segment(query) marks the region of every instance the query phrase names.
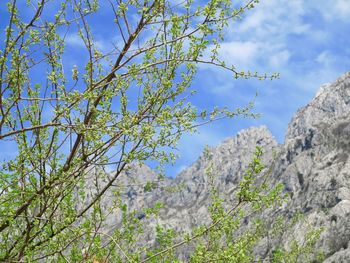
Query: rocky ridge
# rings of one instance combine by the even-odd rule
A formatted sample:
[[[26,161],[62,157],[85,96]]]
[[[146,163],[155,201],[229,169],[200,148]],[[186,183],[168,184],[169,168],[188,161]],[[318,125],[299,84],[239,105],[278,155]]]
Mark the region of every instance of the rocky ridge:
[[[309,225],[326,227],[316,245],[326,256],[325,262],[350,262],[350,145],[350,71],[331,84],[323,85],[312,101],[297,112],[291,121],[287,130],[284,145],[279,145],[266,127],[255,127],[242,131],[232,138],[226,140],[216,147],[210,149],[215,177],[215,185],[228,203],[234,202],[235,197],[234,192],[254,152],[256,145],[262,146],[264,150],[263,161],[271,170],[271,183],[283,182],[286,191],[290,193],[290,200],[278,211],[269,212],[262,217],[268,218],[273,213],[282,213],[288,215],[292,215],[299,211],[303,213]],[[207,209],[209,202],[209,190],[205,170],[209,163],[202,155],[197,161],[183,171],[174,179],[166,178],[158,184],[162,185],[151,192],[145,192],[143,187],[147,181],[156,180],[157,176],[152,170],[145,166],[132,165],[128,171],[120,177],[119,185],[125,184],[124,198],[130,209],[135,210],[150,206],[159,201],[165,204],[165,208],[161,212],[160,216],[162,221],[178,230],[188,230],[192,227],[210,220]],[[303,236],[305,227],[303,224],[297,224],[292,230],[294,237]],[[270,252],[271,247],[267,247],[263,242],[257,249],[256,253],[267,256]],[[108,218],[107,224],[111,227],[118,225],[118,216]],[[103,201],[106,208],[113,197],[107,194]],[[290,232],[276,242],[286,243],[289,238]],[[170,192],[166,189],[174,189],[180,185],[182,190]],[[151,242],[153,235],[149,233],[147,239]],[[153,225],[152,221],[147,221],[147,225]],[[134,178],[138,178],[136,184]]]

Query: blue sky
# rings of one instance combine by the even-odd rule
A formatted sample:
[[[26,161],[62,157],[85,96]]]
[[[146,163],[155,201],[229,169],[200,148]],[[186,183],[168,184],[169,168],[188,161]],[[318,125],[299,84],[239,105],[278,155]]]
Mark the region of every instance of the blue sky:
[[[350,0],[262,0],[254,9],[245,14],[242,20],[231,25],[227,28],[225,41],[221,46],[220,56],[229,64],[233,64],[239,69],[270,73],[279,72],[281,77],[275,81],[236,80],[228,73],[217,69],[201,66],[193,85],[198,92],[193,98],[192,102],[200,108],[210,108],[214,106],[222,106],[237,107],[247,104],[250,100],[255,100],[255,111],[261,114],[260,119],[240,119],[224,120],[199,128],[199,133],[194,135],[185,135],[179,143],[178,150],[179,158],[175,166],[167,166],[166,171],[169,176],[175,176],[180,170],[194,162],[198,157],[206,144],[214,146],[228,137],[233,136],[240,130],[251,126],[266,125],[279,142],[283,142],[286,129],[289,122],[296,110],[306,104],[314,95],[321,84],[334,81],[337,77],[350,70]],[[114,25],[105,23],[110,17],[103,14],[101,18],[89,20],[96,33],[95,38],[100,49],[105,50],[111,47],[113,42],[117,41]],[[68,35],[67,40],[67,48],[73,51],[82,47],[82,42],[74,35]],[[6,0],[0,2],[0,20],[1,40],[6,21],[4,14]],[[80,57],[71,52],[68,65],[73,65],[79,63]],[[11,149],[7,148],[3,153],[10,154]],[[20,0],[21,5],[27,1]],[[105,14],[110,10],[104,9]]]

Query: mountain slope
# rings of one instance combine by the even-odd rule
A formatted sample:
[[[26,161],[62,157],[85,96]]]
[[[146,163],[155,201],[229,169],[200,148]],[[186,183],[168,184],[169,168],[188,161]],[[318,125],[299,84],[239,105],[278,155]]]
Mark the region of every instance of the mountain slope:
[[[267,242],[263,240],[255,252],[267,258],[274,244],[282,244],[286,246],[292,235],[298,238],[304,236],[306,225],[326,227],[315,247],[324,250],[326,258],[325,262],[350,262],[350,157],[350,73],[346,73],[332,84],[323,85],[311,102],[297,112],[289,124],[283,146],[278,144],[266,127],[255,127],[242,131],[232,138],[226,140],[216,147],[210,148],[215,178],[215,186],[225,199],[228,206],[236,199],[234,192],[247,167],[257,145],[262,146],[264,151],[263,160],[271,173],[270,183],[283,182],[285,189],[290,195],[290,200],[282,207],[274,211],[268,211],[260,217],[267,219],[282,214],[290,218],[299,211],[304,214],[306,221],[296,225],[279,239]],[[158,201],[164,203],[165,208],[161,210],[160,221],[180,231],[186,231],[209,220],[208,206],[209,202],[209,194],[208,181],[205,171],[209,163],[202,155],[196,162],[182,172],[174,179],[167,178],[163,181],[158,181],[160,186],[152,192],[145,192],[143,186],[150,180],[156,180],[156,175],[147,166],[133,167],[130,171],[120,177],[119,184],[125,184],[125,200],[131,211],[154,205]],[[118,224],[119,216],[108,219],[108,224],[111,229]],[[151,230],[146,230],[146,235],[148,242],[152,242],[154,235]],[[150,219],[145,219],[145,224],[150,228],[156,223]],[[106,207],[113,197],[107,195],[103,201]],[[130,183],[135,177],[139,181],[131,187]]]

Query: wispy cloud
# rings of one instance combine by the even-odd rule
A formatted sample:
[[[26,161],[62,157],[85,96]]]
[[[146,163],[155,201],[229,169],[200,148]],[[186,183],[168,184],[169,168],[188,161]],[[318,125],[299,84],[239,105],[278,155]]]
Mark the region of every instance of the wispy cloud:
[[[323,3],[320,3],[316,1],[311,1],[318,10],[323,17],[325,19],[329,21],[335,21],[340,20],[345,23],[350,23],[349,19],[350,13],[350,4],[348,0],[335,0],[331,1],[319,1]]]
[[[223,60],[228,64],[234,64],[241,68],[248,68],[254,64],[259,52],[258,53],[260,43],[249,41],[233,41],[231,42],[226,42],[222,44],[219,53],[219,58]]]
[[[85,47],[84,41],[76,34],[70,34],[65,37],[65,42],[68,46],[69,45],[76,47]]]
[[[86,48],[85,44],[82,38],[77,34],[68,34],[65,38],[65,42],[66,44],[76,48]],[[93,45],[100,51],[105,52],[110,51],[111,47],[111,42],[113,41],[108,41],[96,40],[97,39],[93,40]]]
[[[326,67],[330,67],[336,60],[335,56],[329,51],[325,50],[327,51],[322,51],[316,58],[316,62],[317,62],[321,65],[325,66]]]
[[[237,32],[241,34],[244,33],[249,33],[252,38],[264,39],[271,38],[271,34],[275,37],[279,36],[280,38],[291,33],[299,34],[308,33],[310,26],[302,20],[302,17],[305,13],[304,1],[300,0],[295,0],[291,1],[287,0],[270,0],[268,1],[263,1],[254,9],[246,14],[242,21],[239,23]],[[231,37],[233,32],[231,30]]]

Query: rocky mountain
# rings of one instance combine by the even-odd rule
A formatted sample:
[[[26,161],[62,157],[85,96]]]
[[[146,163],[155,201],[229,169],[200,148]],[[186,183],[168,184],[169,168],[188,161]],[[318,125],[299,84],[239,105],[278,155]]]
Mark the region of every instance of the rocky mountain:
[[[300,211],[304,216],[308,225],[326,227],[315,247],[324,251],[326,258],[324,262],[350,262],[350,112],[350,73],[347,73],[331,84],[323,85],[311,102],[299,110],[292,119],[287,130],[284,144],[278,144],[266,127],[254,127],[240,132],[234,137],[226,140],[216,147],[210,149],[215,177],[215,186],[229,205],[237,199],[234,193],[249,163],[257,145],[262,146],[264,151],[263,160],[271,174],[270,178],[271,184],[282,182],[291,199],[277,211],[270,211],[261,217],[268,218],[277,214],[291,216]],[[150,206],[159,201],[165,204],[165,208],[161,210],[160,220],[180,231],[188,230],[194,226],[209,221],[208,209],[209,199],[208,178],[205,172],[209,161],[202,155],[196,162],[182,172],[174,179],[166,178],[162,181],[158,181],[156,173],[145,166],[132,165],[115,185],[125,185],[122,191],[126,202],[131,210],[135,210]],[[292,230],[274,242],[286,243],[292,234],[298,238],[304,234],[306,223],[301,223],[294,226]],[[255,252],[263,256],[268,256],[271,249],[263,239]],[[159,187],[151,191],[145,191],[145,183],[153,180],[159,183]],[[108,224],[111,228],[118,225],[118,214],[108,219]],[[102,203],[107,207],[113,197],[107,194]],[[154,237],[150,231],[146,239],[151,242]],[[152,221],[147,221],[146,225],[153,225]],[[142,212],[139,217],[143,217]]]

